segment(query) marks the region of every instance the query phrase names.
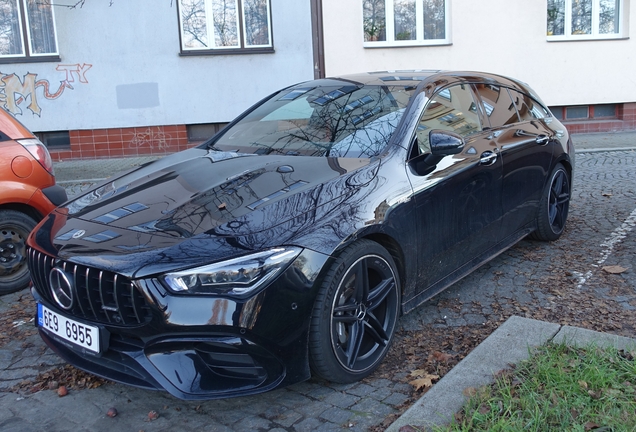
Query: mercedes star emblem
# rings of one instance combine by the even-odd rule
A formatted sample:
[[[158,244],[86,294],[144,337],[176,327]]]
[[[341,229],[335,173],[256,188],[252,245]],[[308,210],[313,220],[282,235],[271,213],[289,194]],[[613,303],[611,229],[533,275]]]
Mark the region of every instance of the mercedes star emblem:
[[[55,267],[50,271],[49,278],[49,284],[51,292],[57,304],[63,309],[68,310],[73,306],[74,295],[71,280],[67,274],[62,269]]]

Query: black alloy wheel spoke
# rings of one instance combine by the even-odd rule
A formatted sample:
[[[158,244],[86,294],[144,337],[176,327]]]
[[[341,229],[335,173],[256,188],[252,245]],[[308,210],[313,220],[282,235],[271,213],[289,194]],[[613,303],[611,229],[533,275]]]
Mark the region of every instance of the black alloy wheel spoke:
[[[382,325],[376,317],[369,311],[368,311],[366,316],[367,330],[368,333],[374,341],[383,347],[387,344],[389,338]]]
[[[365,332],[365,326],[363,321],[356,321],[350,328],[349,339],[345,355],[347,360],[347,364],[349,368],[353,368],[357,360],[364,336]]]
[[[560,194],[559,194],[556,200],[556,202],[558,205],[562,205],[568,202],[570,198],[569,194],[567,190],[565,190]]]
[[[384,301],[389,294],[393,291],[395,282],[393,277],[382,280],[368,295],[367,306],[369,310],[373,310]]]
[[[354,314],[338,315],[334,312],[333,321],[335,323],[339,323],[350,324],[356,321],[357,319],[355,315]]]
[[[554,180],[551,190],[552,188],[552,193],[554,197],[556,197],[562,192],[563,188],[563,174],[559,172]]]
[[[355,273],[355,303],[357,304],[366,303],[369,295],[369,286],[368,273],[367,258],[361,260],[356,264]]]

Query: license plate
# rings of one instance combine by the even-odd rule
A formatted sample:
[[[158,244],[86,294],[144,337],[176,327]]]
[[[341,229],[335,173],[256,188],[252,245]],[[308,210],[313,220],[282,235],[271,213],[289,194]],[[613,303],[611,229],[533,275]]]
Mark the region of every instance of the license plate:
[[[77,346],[82,347],[95,353],[100,353],[100,331],[98,327],[78,322],[49,309],[45,306],[38,303],[37,308],[38,326]]]

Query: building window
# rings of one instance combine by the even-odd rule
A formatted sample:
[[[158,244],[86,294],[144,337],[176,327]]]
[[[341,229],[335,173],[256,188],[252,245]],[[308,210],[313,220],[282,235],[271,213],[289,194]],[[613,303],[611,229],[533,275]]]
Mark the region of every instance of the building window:
[[[607,39],[623,37],[622,31],[623,7],[623,0],[547,0],[547,40]]]
[[[50,3],[39,0],[0,0],[0,62],[41,61],[59,61],[57,46],[54,15],[53,9]]]
[[[57,149],[55,150],[64,149],[70,149],[70,136],[69,131],[57,131],[53,132],[40,132],[34,133],[48,149]]]
[[[363,0],[363,27],[364,47],[390,46],[442,45],[450,43],[448,6],[449,0]]]
[[[593,108],[593,118],[617,118],[616,109],[616,104],[603,104],[601,105],[595,105],[591,108]]]
[[[589,118],[589,110],[588,106],[574,106],[572,107],[566,107],[566,119],[571,120],[576,120],[585,119]]]
[[[181,54],[200,54],[242,52],[273,52],[272,46],[270,0],[179,0],[178,4],[181,35]]]
[[[595,120],[601,120],[614,119],[618,118],[617,111],[617,104],[600,104],[596,105],[570,106],[551,107],[550,110],[557,119],[566,121]]]

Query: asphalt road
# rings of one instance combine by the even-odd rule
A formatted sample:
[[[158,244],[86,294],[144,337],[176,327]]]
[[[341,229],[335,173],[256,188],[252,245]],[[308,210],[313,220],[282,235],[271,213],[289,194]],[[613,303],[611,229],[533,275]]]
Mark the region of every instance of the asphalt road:
[[[336,385],[314,380],[261,395],[219,401],[185,402],[161,392],[152,392],[110,383],[92,389],[71,387],[67,396],[59,397],[53,382],[52,389],[31,393],[26,382],[44,381],[42,373],[61,366],[61,361],[45,347],[28,322],[34,305],[26,292],[0,297],[0,369],[0,430],[5,431],[95,431],[126,430],[130,431],[261,430],[380,430],[407,408],[419,395],[410,384],[412,369],[424,369],[442,374],[455,364],[510,315],[517,315],[632,337],[636,336],[636,277],[633,266],[636,247],[636,150],[577,154],[573,194],[567,231],[559,241],[549,244],[524,240],[446,291],[401,319],[396,342],[389,357],[378,373],[360,383],[349,385]],[[115,407],[119,414],[113,418],[106,415],[110,407]],[[69,190],[79,191],[86,186],[68,183]],[[155,410],[159,417],[151,421],[147,414]]]

